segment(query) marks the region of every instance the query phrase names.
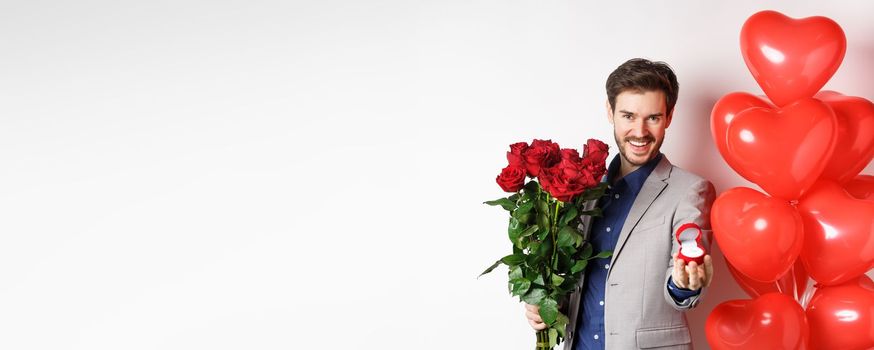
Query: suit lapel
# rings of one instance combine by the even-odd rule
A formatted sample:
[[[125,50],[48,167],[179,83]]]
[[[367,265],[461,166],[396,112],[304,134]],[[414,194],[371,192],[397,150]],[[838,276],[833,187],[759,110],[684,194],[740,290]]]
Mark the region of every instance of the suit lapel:
[[[644,183],[633,204],[628,214],[621,231],[612,255],[610,264],[611,268],[608,271],[608,279],[614,265],[630,235],[639,222],[642,217],[650,207],[654,201],[662,192],[667,185],[666,179],[669,177],[672,166],[664,155],[659,163]]]

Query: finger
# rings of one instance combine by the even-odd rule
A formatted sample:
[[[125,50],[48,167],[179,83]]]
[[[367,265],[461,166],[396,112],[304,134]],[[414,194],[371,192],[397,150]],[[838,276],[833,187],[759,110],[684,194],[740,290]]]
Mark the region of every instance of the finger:
[[[696,276],[692,276],[690,275],[688,284],[687,289],[692,290],[698,290],[700,287],[700,279]]]
[[[526,317],[530,320],[538,323],[542,323],[543,321],[539,313],[532,312],[528,311],[527,313],[526,311]]]
[[[710,286],[710,282],[713,282],[713,258],[710,257],[710,254],[708,254],[704,256],[704,268],[705,276],[707,276],[708,277],[704,280],[704,284],[705,288]]]
[[[539,306],[525,303],[525,309],[532,312],[539,313]]]
[[[674,281],[677,286],[681,288],[688,288],[689,278],[687,271],[686,273],[686,268],[684,265],[685,261],[679,259],[675,266],[677,266],[674,276]]]
[[[675,285],[681,288],[685,288],[684,277],[683,269],[679,260],[674,262],[674,265],[672,273],[672,279]]]
[[[536,322],[532,320],[529,320],[529,325],[535,330],[542,330],[546,328],[546,324],[541,322]]]
[[[689,289],[696,290],[698,289],[700,280],[699,281],[699,276],[697,267],[695,262],[691,262],[687,267],[688,276],[689,280]]]
[[[685,270],[685,261],[681,259],[675,259],[674,264],[674,270],[678,272],[681,272]]]
[[[691,263],[690,261],[686,267],[685,271],[686,270],[687,274],[689,274],[689,278],[690,284],[693,279],[698,277],[697,270],[698,272],[698,266],[697,262],[693,261]]]
[[[697,279],[695,280],[690,280],[690,285],[686,288],[693,291],[696,291],[701,288],[700,287],[699,281]]]

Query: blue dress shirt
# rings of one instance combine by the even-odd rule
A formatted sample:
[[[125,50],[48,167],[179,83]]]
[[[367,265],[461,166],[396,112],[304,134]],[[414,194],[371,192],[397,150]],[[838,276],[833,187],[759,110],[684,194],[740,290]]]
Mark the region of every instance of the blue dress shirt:
[[[663,156],[660,154],[641,167],[623,177],[610,186],[599,201],[599,206],[603,212],[603,216],[593,220],[589,238],[595,253],[607,250],[614,250],[628,214],[637,196],[646,180]],[[573,349],[578,350],[604,349],[604,315],[606,283],[611,257],[591,260],[585,271],[585,277],[581,307],[577,324],[577,336]],[[668,293],[677,301],[681,301],[700,292],[680,289],[669,280]],[[619,175],[620,155],[616,155],[608,168],[607,177],[608,184]]]

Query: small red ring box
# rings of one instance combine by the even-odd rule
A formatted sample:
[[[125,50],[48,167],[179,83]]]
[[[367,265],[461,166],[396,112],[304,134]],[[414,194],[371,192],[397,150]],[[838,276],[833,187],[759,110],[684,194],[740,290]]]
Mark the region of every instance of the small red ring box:
[[[704,256],[706,255],[706,251],[702,242],[702,235],[703,233],[700,227],[694,223],[686,223],[679,227],[675,234],[676,241],[680,243],[678,258],[683,259],[687,264],[694,261],[701,266],[704,262]]]

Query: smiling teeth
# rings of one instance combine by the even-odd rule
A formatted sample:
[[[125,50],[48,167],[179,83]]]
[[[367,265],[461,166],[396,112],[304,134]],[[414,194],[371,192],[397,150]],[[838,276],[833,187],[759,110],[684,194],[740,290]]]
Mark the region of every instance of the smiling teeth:
[[[638,147],[642,147],[648,144],[648,142],[642,142],[628,141],[633,145]]]

